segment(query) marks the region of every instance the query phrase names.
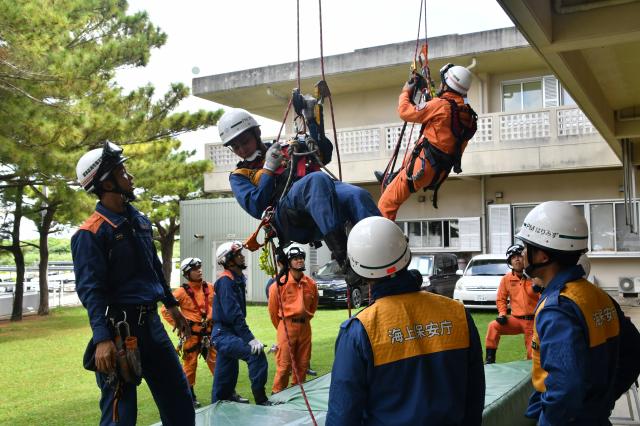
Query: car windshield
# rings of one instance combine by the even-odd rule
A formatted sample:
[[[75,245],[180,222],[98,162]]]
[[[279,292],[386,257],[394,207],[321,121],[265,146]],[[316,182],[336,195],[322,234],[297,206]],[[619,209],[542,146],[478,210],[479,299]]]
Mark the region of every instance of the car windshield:
[[[409,265],[409,269],[415,269],[419,270],[421,274],[426,276],[431,275],[433,270],[434,256],[430,255],[416,255],[413,256]]]
[[[330,279],[342,276],[339,265],[334,259],[321,267],[316,274],[316,278],[326,279]]]
[[[507,273],[508,267],[505,261],[500,259],[477,259],[471,261],[465,272],[464,276],[501,276]]]

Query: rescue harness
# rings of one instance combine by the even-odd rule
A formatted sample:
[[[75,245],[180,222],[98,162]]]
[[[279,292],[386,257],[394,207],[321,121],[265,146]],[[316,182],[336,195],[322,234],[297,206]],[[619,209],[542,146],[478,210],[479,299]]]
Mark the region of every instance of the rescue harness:
[[[191,334],[198,337],[198,342],[189,348],[184,348],[185,339],[181,337],[175,351],[184,359],[185,355],[194,352],[199,352],[206,361],[210,347],[211,347],[210,336],[212,322],[207,317],[207,302],[210,290],[209,285],[206,281],[202,281],[202,286],[204,297],[204,302],[202,306],[198,303],[193,290],[187,283],[181,285],[194,304],[198,309],[201,315],[201,321],[199,322],[188,320],[187,321],[191,330]],[[194,330],[194,326],[200,327],[198,331]]]
[[[477,129],[477,115],[470,105],[466,104],[461,108],[467,110],[471,117],[471,125],[466,127],[460,118],[460,108],[454,100],[442,97],[450,104],[451,112],[451,123],[450,127],[455,139],[455,149],[453,154],[448,154],[442,151],[430,143],[423,133],[426,124],[423,124],[420,130],[420,138],[415,144],[410,156],[406,171],[407,175],[407,181],[411,194],[416,192],[414,181],[419,180],[424,174],[427,160],[434,171],[434,176],[430,183],[423,187],[423,192],[429,189],[434,192],[432,202],[433,208],[438,208],[437,202],[438,192],[441,185],[447,178],[452,170],[457,174],[462,172],[461,164],[462,150],[464,142],[472,138]],[[416,161],[419,157],[421,162],[420,167],[414,175]],[[420,157],[421,151],[424,151],[424,156]]]

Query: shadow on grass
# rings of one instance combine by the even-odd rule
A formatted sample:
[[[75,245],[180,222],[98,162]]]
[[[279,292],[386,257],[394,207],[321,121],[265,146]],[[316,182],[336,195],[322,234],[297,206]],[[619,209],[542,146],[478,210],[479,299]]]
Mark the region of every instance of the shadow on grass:
[[[0,343],[10,342],[24,340],[31,340],[35,338],[47,337],[67,331],[86,329],[88,338],[91,334],[86,310],[82,307],[75,307],[73,308],[60,308],[52,309],[48,316],[29,317],[20,321],[3,321],[0,325]]]

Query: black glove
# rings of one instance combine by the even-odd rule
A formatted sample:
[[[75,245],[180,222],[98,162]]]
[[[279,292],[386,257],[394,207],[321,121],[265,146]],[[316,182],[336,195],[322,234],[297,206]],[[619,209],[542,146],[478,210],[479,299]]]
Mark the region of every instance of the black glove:
[[[500,325],[505,325],[507,322],[507,317],[503,315],[501,315],[497,317],[496,320]]]
[[[415,86],[416,86],[416,79],[413,77],[411,77],[405,84],[402,89],[403,92],[407,92],[411,95],[413,95]]]

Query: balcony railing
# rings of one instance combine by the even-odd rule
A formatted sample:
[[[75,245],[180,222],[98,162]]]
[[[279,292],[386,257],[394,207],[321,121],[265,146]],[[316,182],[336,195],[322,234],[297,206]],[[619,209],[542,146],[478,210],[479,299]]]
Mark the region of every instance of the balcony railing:
[[[478,129],[469,146],[470,150],[481,150],[485,147],[492,146],[499,148],[501,144],[512,146],[515,143],[529,141],[534,143],[546,140],[555,140],[557,144],[572,137],[597,136],[597,131],[580,109],[575,107],[557,107],[519,113],[500,113],[480,114],[478,121]],[[403,124],[395,123],[384,125],[341,129],[337,130],[340,152],[345,161],[367,158],[387,158],[396,145]],[[231,169],[238,159],[231,151],[219,144],[207,144],[205,151],[207,158],[213,162],[218,171]],[[404,149],[408,140],[416,140],[420,126],[408,124],[401,147]],[[325,133],[331,137],[332,132],[329,128]]]

